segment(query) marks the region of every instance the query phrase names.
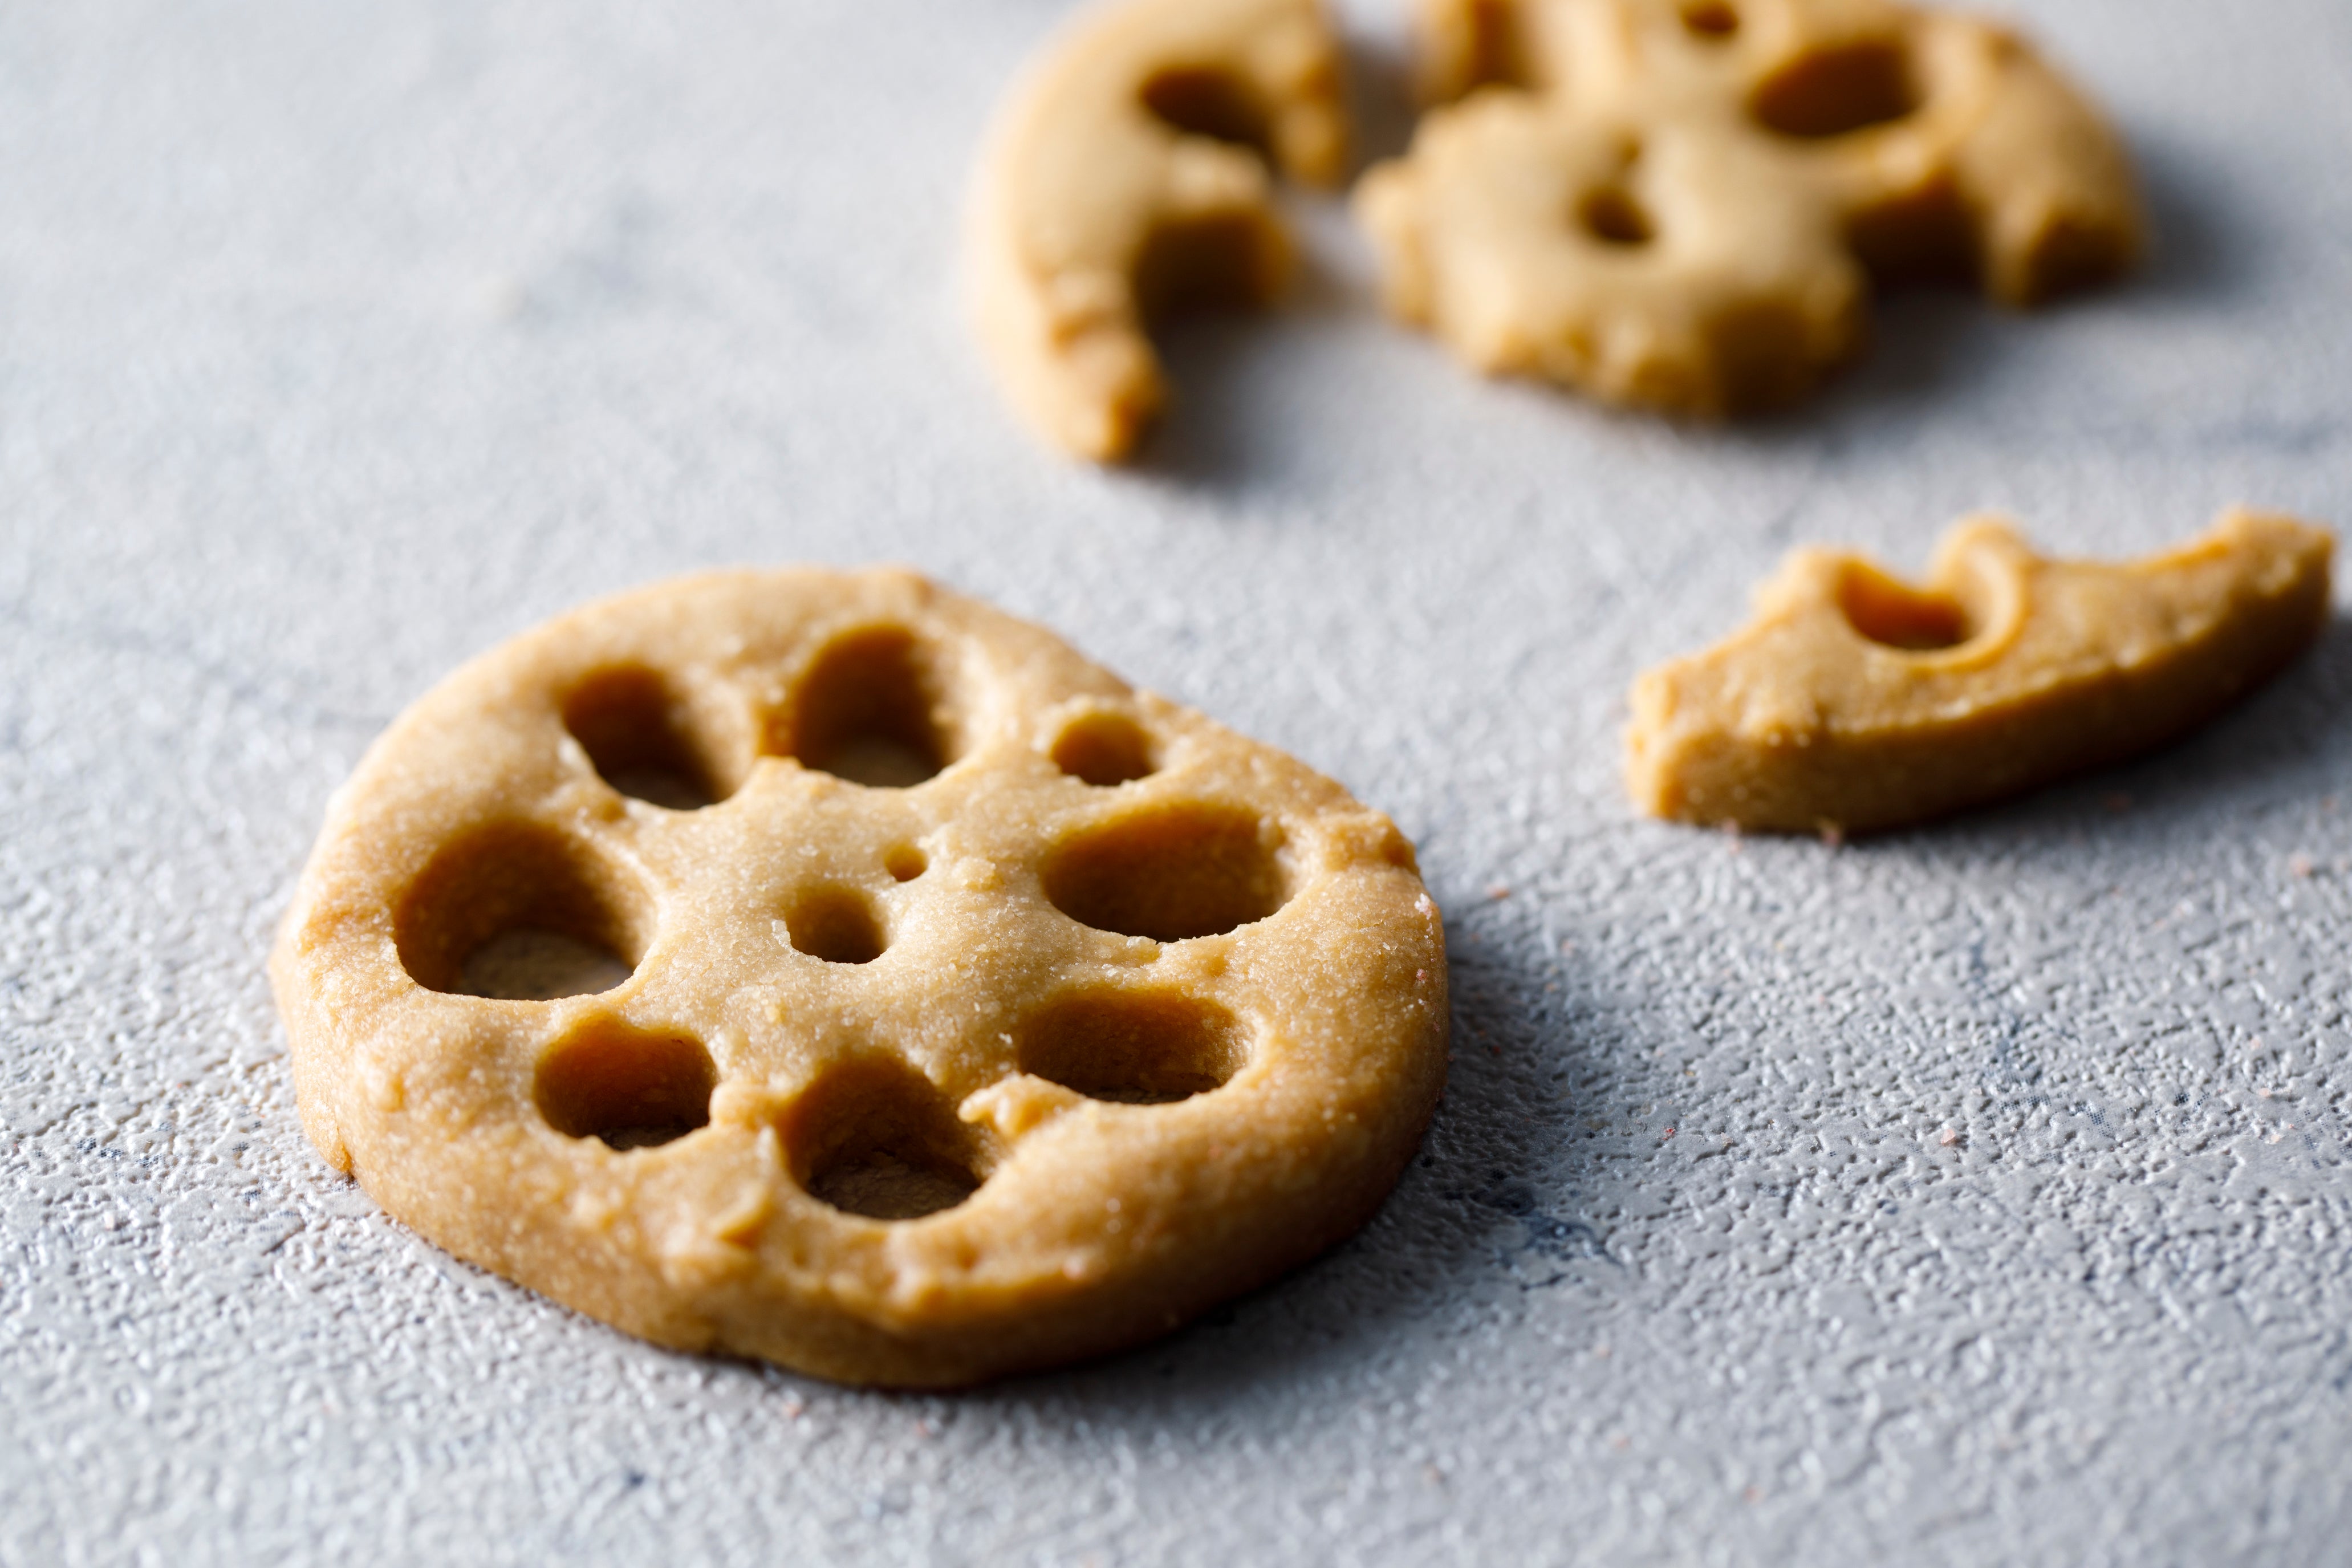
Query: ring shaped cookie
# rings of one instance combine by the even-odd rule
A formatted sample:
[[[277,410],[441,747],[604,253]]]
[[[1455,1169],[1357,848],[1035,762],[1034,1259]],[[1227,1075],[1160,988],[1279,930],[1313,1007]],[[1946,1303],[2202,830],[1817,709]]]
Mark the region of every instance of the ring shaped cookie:
[[[1101,1352],[1153,1335],[1330,1246],[1370,1215],[1414,1148],[1443,1083],[1448,1021],[1442,923],[1395,826],[1298,762],[1124,683],[1045,632],[905,574],[803,571],[703,575],[591,605],[508,643],[450,676],[384,733],[336,798],[271,961],[306,1130],[391,1213],[448,1249],[608,1322],[668,1345],[735,1351],[848,1382],[944,1386]],[[609,989],[551,1000],[497,999],[499,955],[519,940],[610,954]]]
[[[1897,826],[2018,792],[2078,770],[2117,761],[2188,732],[2288,664],[2318,637],[2331,612],[2332,535],[2293,519],[2233,510],[2200,538],[2141,562],[2112,563],[2042,559],[2007,524],[1988,518],[1964,522],[1946,536],[1923,590],[1905,585],[1858,555],[1818,548],[1800,550],[1758,592],[1754,621],[1718,646],[1644,673],[1633,688],[1626,776],[1636,803],[1656,816],[1771,831],[1864,830]]]
[[[1768,406],[1800,396],[1861,342],[1870,278],[1972,277],[1999,301],[2022,307],[2120,272],[2137,254],[2142,223],[2122,145],[2082,96],[2016,37],[1979,19],[1875,0],[1432,0],[1423,9],[1425,88],[1441,100],[1487,88],[1426,117],[1408,154],[1367,174],[1357,205],[1381,254],[1384,291],[1393,314],[1429,326],[1480,369],[1545,376],[1611,401],[1714,416]]]
[[[1294,245],[1275,209],[1270,168],[1318,185],[1339,181],[1348,144],[1338,45],[1318,0],[1122,0],[1089,14],[1052,46],[1008,100],[984,154],[973,206],[969,253],[977,325],[1007,391],[1038,431],[1073,454],[1104,462],[1125,458],[1161,412],[1167,387],[1146,329],[1156,316],[1195,303],[1261,305],[1278,296],[1294,269]]]

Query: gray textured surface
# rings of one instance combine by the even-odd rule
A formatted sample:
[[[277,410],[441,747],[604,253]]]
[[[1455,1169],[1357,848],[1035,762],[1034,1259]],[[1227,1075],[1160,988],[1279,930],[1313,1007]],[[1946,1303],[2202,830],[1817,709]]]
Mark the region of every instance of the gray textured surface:
[[[1791,541],[1852,539],[1915,565],[1952,515],[2000,505],[2072,552],[2135,552],[2191,531],[2233,498],[2352,519],[2352,16],[2337,1],[2051,0],[2032,19],[2134,135],[2163,231],[2152,270],[2128,289],[2033,321],[1928,297],[1889,311],[1876,355],[1824,402],[1761,429],[1688,434],[1470,379],[1368,315],[1346,226],[1316,215],[1324,273],[1289,316],[1182,332],[1183,415],[1142,472],[1106,477],[1058,465],[1011,426],[966,343],[949,284],[956,207],[975,131],[1053,5],[78,0],[0,6],[0,1561],[357,1561],[1395,1562],[2321,1561],[2352,1527],[2352,1255],[2346,951],[2352,901],[2352,629],[2206,735],[2161,758],[1932,831],[1839,850],[1634,822],[1614,784],[1621,690],[1638,666],[1718,634]],[[261,956],[329,792],[380,724],[461,658],[588,595],[709,563],[901,558],[1056,626],[1112,666],[1304,755],[1403,822],[1452,920],[1460,1034],[1450,1093],[1421,1161],[1376,1224],[1340,1252],[1172,1340],[1111,1363],[956,1398],[879,1397],[652,1351],[436,1255],[322,1166],[297,1131]]]

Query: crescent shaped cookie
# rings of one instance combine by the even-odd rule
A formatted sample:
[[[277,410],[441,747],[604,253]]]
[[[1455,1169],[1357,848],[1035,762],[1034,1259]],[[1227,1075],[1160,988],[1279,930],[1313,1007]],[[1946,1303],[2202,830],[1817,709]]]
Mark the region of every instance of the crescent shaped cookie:
[[[1331,185],[1343,171],[1347,137],[1337,43],[1318,0],[1123,0],[1088,14],[1051,47],[1003,109],[982,163],[969,246],[977,326],[1004,385],[1025,417],[1052,442],[1078,456],[1104,462],[1126,458],[1162,408],[1167,388],[1146,328],[1157,314],[1197,302],[1263,304],[1278,295],[1293,269],[1293,245],[1273,205],[1269,163],[1294,179]]]
[[[1323,1250],[1372,1214],[1414,1149],[1444,1081],[1448,1021],[1442,921],[1394,826],[1295,760],[1121,681],[1045,632],[904,573],[799,570],[692,577],[583,607],[479,658],[425,695],[378,740],[334,802],[271,959],[305,1130],[388,1211],[441,1246],[586,1313],[666,1345],[743,1352],[845,1382],[940,1387],[1083,1357],[1141,1341]],[[590,955],[568,986],[519,981],[516,951]]]
[[[2038,558],[2009,526],[1990,519],[1963,522],[1945,538],[1924,588],[1906,587],[1859,556],[1816,548],[1800,550],[1758,591],[1755,620],[1717,647],[1642,674],[1633,689],[1626,776],[1636,805],[1654,816],[1769,831],[1865,830],[1898,826],[2019,792],[2070,773],[2119,760],[2188,732],[2281,668],[2315,640],[2330,616],[2331,534],[2296,521],[2235,510],[2203,535],[2173,551],[2125,565]]]
[[[1380,252],[1390,310],[1430,328],[1481,370],[1540,375],[1611,401],[1691,416],[1732,414],[1784,404],[1810,389],[1861,343],[1870,279],[1970,277],[2001,303],[2028,306],[2123,271],[2141,244],[2138,205],[2123,147],[2084,98],[2011,32],[1964,16],[1873,0],[1431,0],[1423,13],[1425,85],[1435,97],[1469,99],[1427,115],[1408,154],[1367,174],[1357,207]]]

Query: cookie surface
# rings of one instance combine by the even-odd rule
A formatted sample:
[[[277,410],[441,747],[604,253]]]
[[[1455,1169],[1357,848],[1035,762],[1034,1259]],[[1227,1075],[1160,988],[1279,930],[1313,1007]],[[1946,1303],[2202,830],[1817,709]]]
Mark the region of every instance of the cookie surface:
[[[2043,560],[1999,521],[1966,521],[1946,536],[1923,591],[1900,584],[1856,555],[1817,548],[1799,551],[1757,593],[1756,619],[1717,647],[1644,673],[1633,688],[1627,781],[1635,802],[1653,816],[1769,831],[1892,827],[2012,794],[2074,771],[2119,760],[2189,731],[2283,668],[2317,637],[2330,613],[2331,534],[2291,519],[2238,510],[2224,515],[2206,534],[2163,554],[2124,564]]]
[[[2123,146],[2084,97],[2015,35],[1971,16],[1872,0],[1431,0],[1423,9],[1424,85],[1433,97],[1466,100],[1426,116],[1407,155],[1368,173],[1356,205],[1381,254],[1385,296],[1393,315],[1431,329],[1480,370],[1545,377],[1604,399],[1681,415],[1725,415],[1777,405],[1805,394],[1861,343],[1872,280],[1925,275],[1971,278],[2000,302],[2026,306],[2121,272],[2138,252],[2142,220]]]
[[[1004,386],[1031,425],[1070,453],[1103,462],[1126,458],[1162,410],[1168,389],[1146,330],[1160,314],[1194,303],[1262,305],[1279,294],[1294,269],[1294,246],[1274,206],[1272,170],[1320,185],[1339,178],[1348,145],[1338,45],[1318,0],[1118,0],[1091,11],[1050,45],[1005,104],[982,158],[971,219],[967,256],[976,324]]]
[[[1297,761],[1122,682],[1047,634],[905,572],[713,574],[594,603],[513,640],[452,674],[381,736],[333,803],[270,962],[307,1131],[391,1213],[448,1249],[595,1317],[667,1345],[744,1352],[843,1381],[939,1387],[1129,1345],[1328,1247],[1371,1215],[1415,1146],[1443,1083],[1448,1021],[1442,924],[1396,827]],[[532,1000],[551,954],[581,960],[570,984],[609,989]]]

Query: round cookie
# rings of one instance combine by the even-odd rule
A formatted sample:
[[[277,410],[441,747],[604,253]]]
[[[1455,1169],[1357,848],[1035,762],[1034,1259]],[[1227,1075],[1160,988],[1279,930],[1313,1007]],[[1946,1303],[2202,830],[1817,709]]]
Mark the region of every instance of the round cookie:
[[[940,1387],[1067,1361],[1147,1339],[1329,1247],[1373,1213],[1415,1147],[1443,1084],[1449,1023],[1442,923],[1395,826],[1296,760],[1122,682],[1044,631],[899,571],[705,574],[591,604],[511,641],[456,672],[391,726],[335,798],[270,962],[306,1131],[390,1212],[443,1247],[591,1315],[666,1345],[745,1352],[845,1382]]]

